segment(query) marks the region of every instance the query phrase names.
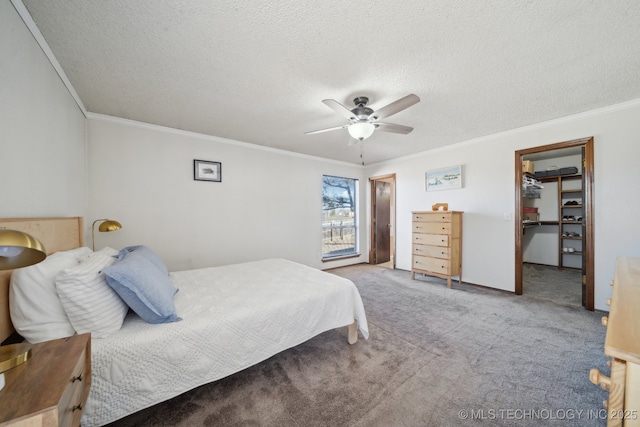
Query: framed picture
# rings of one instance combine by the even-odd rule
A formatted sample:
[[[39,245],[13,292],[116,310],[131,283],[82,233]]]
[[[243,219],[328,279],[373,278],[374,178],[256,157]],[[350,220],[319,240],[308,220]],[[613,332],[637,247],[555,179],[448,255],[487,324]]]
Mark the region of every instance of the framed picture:
[[[432,191],[452,189],[457,189],[462,187],[462,166],[460,165],[446,168],[434,170],[426,172],[425,181],[426,191]]]
[[[221,162],[216,162],[201,160],[194,160],[194,180],[221,182]]]

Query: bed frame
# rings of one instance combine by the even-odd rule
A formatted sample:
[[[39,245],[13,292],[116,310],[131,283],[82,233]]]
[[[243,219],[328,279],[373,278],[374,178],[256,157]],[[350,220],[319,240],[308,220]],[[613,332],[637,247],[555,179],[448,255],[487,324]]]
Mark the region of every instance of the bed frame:
[[[14,229],[28,233],[42,242],[48,255],[58,251],[73,249],[83,245],[83,217],[47,217],[45,218],[0,218],[0,228]],[[0,271],[0,344],[12,335],[15,331],[10,319],[9,308],[9,284],[11,271]]]

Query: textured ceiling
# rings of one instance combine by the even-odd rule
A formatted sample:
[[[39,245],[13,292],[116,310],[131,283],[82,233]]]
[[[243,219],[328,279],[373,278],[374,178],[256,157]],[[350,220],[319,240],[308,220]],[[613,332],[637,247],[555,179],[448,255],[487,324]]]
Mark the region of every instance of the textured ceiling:
[[[409,135],[378,132],[364,142],[365,163],[372,163],[629,100],[640,98],[640,0],[521,0],[466,1],[456,0],[333,0],[298,2],[286,0],[257,1],[253,0],[23,0],[26,7],[88,111],[360,164],[361,144],[351,144],[346,129],[308,136],[303,132],[346,124],[346,120],[320,101],[330,97],[351,108],[354,96],[367,95],[374,110],[412,92],[418,95],[422,102],[383,121],[415,127]]]

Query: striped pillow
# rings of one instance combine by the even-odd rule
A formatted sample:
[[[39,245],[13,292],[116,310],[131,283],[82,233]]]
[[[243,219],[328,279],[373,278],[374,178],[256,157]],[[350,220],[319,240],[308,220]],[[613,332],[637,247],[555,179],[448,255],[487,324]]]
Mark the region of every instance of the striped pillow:
[[[128,307],[115,291],[108,285],[102,270],[115,262],[118,251],[107,247],[93,253],[76,266],[62,271],[58,274],[55,281],[57,293],[71,323],[77,333],[91,332],[93,338],[103,338],[119,330],[128,311]]]

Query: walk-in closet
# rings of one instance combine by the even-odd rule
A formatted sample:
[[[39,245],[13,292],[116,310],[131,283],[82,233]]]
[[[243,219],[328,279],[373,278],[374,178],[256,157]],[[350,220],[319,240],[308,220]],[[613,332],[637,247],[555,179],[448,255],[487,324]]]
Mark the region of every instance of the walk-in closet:
[[[587,239],[587,228],[590,203],[589,180],[585,186],[585,146],[578,144],[562,148],[526,153],[521,156],[522,166],[521,176],[522,184],[520,205],[522,226],[520,239],[522,286],[522,293],[532,294],[564,304],[588,307],[586,280],[587,260],[592,239]]]

